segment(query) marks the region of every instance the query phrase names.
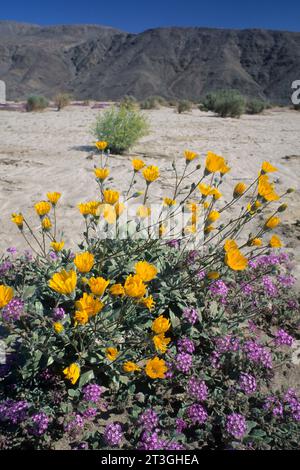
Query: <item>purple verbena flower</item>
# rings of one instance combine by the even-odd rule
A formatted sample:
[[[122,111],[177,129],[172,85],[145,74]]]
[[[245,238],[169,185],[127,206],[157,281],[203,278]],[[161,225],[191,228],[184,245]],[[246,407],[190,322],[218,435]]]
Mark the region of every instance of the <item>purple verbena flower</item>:
[[[246,353],[249,360],[255,363],[262,364],[265,368],[270,369],[272,369],[272,357],[269,351],[261,345],[255,341],[251,340],[249,340],[245,342],[244,346],[244,350]]]
[[[85,386],[83,390],[84,400],[86,401],[90,401],[94,403],[96,403],[99,401],[102,391],[102,387],[96,384],[90,384],[86,386]]]
[[[272,412],[273,416],[277,417],[278,416],[283,416],[283,406],[279,399],[277,397],[273,396],[268,396],[270,397],[267,397],[263,406],[264,409]]]
[[[284,400],[286,404],[288,407],[293,419],[296,421],[300,421],[300,401],[299,401],[295,390],[293,389],[289,389],[284,396]]]
[[[176,364],[176,369],[186,374],[189,372],[192,366],[193,357],[190,354],[181,352],[183,353],[181,353],[177,354],[175,358]]]
[[[188,322],[193,325],[199,320],[199,318],[197,310],[193,308],[189,307],[188,307],[184,309],[183,314],[183,318]]]
[[[215,342],[217,351],[220,353],[232,352],[236,352],[238,351],[240,347],[240,343],[239,339],[230,335],[227,335],[223,337],[216,338]]]
[[[13,264],[9,261],[7,260],[0,264],[0,276],[3,276],[7,274],[9,270],[11,270],[13,268]]]
[[[106,442],[109,446],[120,446],[123,436],[123,434],[121,426],[119,423],[109,423],[106,427],[104,433],[104,438]]]
[[[7,248],[7,250],[6,250],[9,254],[14,255],[17,253],[17,248],[12,246],[12,247]]]
[[[89,408],[85,410],[82,414],[83,418],[88,420],[91,419],[92,419],[97,415],[98,411],[96,408]]]
[[[209,287],[210,292],[214,295],[220,296],[223,299],[227,297],[229,289],[223,280],[217,280],[213,282],[212,282]]]
[[[73,436],[78,434],[82,429],[84,425],[84,421],[81,415],[77,414],[75,414],[70,417],[64,425],[64,431]]]
[[[177,433],[182,433],[182,431],[186,429],[188,426],[188,425],[185,420],[181,418],[177,418],[176,421],[176,429]]]
[[[145,411],[139,416],[139,423],[142,427],[144,431],[146,431],[150,432],[158,426],[158,416],[156,412],[151,409],[149,409]]]
[[[187,392],[187,393],[198,401],[204,401],[207,399],[208,393],[208,389],[204,381],[201,381],[195,377],[191,377],[188,383]]]
[[[139,443],[138,448],[142,450],[164,450],[166,445],[166,441],[165,441],[159,437],[157,430],[156,432],[151,433],[145,432],[142,434],[141,439]]]
[[[247,394],[251,394],[255,392],[257,388],[257,385],[255,377],[250,374],[246,373],[241,373],[239,380],[239,385],[241,389],[242,390]]]
[[[172,442],[168,442],[165,447],[165,450],[170,450],[168,451],[177,450],[185,450],[185,447],[181,444],[177,442],[173,441]]]
[[[2,315],[3,319],[7,322],[13,322],[19,320],[24,310],[24,303],[21,299],[17,298],[13,298],[3,309],[2,311]]]
[[[291,347],[293,343],[294,340],[295,339],[282,329],[279,329],[276,334],[274,341],[275,345],[278,346],[283,346],[285,345]]]
[[[274,297],[277,295],[278,291],[278,290],[274,283],[273,282],[272,278],[269,276],[263,276],[262,279],[262,283],[266,294],[272,297]]]
[[[55,309],[54,307],[52,314],[53,320],[57,322],[62,320],[64,318],[65,314],[65,310],[61,307],[56,307]]]
[[[194,425],[197,424],[201,424],[205,423],[208,417],[208,415],[206,411],[202,405],[198,404],[194,404],[188,407],[187,411],[188,417],[189,417]]]
[[[246,432],[246,421],[244,416],[240,414],[236,413],[231,413],[233,414],[228,415],[226,419],[226,431],[231,435],[237,439],[242,439]]]
[[[199,281],[200,279],[200,281],[203,280],[206,276],[206,271],[202,269],[203,270],[201,270],[196,274]]]
[[[189,338],[182,338],[177,341],[177,347],[180,353],[181,352],[185,352],[191,354],[193,354],[195,350],[195,345],[193,341]]]
[[[8,399],[0,404],[0,421],[7,421],[12,424],[17,424],[26,419],[29,407],[29,403],[24,400],[16,401]]]
[[[48,428],[49,423],[49,419],[48,415],[43,412],[39,412],[31,417],[31,424],[29,428],[29,433],[36,436],[40,436],[44,434]]]
[[[168,246],[174,248],[178,249],[180,246],[180,240],[176,239],[172,239],[174,240],[169,240],[167,243]]]

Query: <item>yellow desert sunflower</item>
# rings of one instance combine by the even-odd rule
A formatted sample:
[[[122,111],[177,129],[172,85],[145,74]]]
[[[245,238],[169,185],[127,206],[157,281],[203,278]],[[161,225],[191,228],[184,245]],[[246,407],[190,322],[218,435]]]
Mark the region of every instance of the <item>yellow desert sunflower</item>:
[[[123,364],[123,368],[124,372],[128,373],[137,372],[141,370],[141,368],[135,363],[131,361],[127,361]]]
[[[10,287],[2,284],[0,286],[0,309],[1,309],[7,305],[12,299],[14,294],[14,290]]]
[[[134,266],[136,274],[141,278],[143,282],[149,282],[156,277],[157,273],[157,269],[154,265],[149,263],[145,261],[139,261]]]
[[[136,275],[129,275],[126,279],[124,286],[124,289],[126,296],[134,298],[141,298],[145,296],[146,290],[146,286],[140,276]]]
[[[92,268],[94,264],[94,255],[88,252],[84,252],[76,255],[74,259],[74,263],[80,273],[85,273],[89,272]]]
[[[134,159],[132,159],[132,165],[135,172],[137,172],[144,168],[145,166],[145,164],[143,160],[136,158]]]
[[[59,192],[48,192],[47,195],[48,200],[53,206],[57,206],[56,205],[61,196],[61,193]]]
[[[113,361],[118,357],[119,353],[117,349],[113,347],[107,347],[105,353],[106,351],[106,356],[109,361]]]
[[[94,173],[96,177],[96,178],[102,181],[106,179],[109,175],[110,174],[110,170],[107,168],[96,168],[94,169]]]
[[[165,377],[165,373],[166,373],[168,369],[164,360],[159,358],[160,357],[155,357],[153,358],[148,360],[146,364],[145,371],[148,376],[153,379],[159,378],[164,379]]]
[[[152,323],[152,331],[157,334],[165,333],[170,329],[171,325],[170,320],[161,315],[155,319]]]
[[[99,297],[103,296],[104,293],[106,289],[110,282],[110,281],[103,278],[104,277],[100,277],[94,278],[96,277],[91,277],[88,281],[88,283],[92,293],[97,296]]]
[[[65,244],[65,242],[63,241],[58,242],[54,241],[50,243],[50,245],[56,253],[60,252],[63,248]]]
[[[41,217],[42,217],[50,212],[51,208],[51,204],[49,202],[45,201],[41,201],[37,203],[34,206],[35,209],[37,214]]]
[[[104,200],[106,204],[110,204],[113,205],[118,202],[119,198],[119,193],[118,191],[107,189],[109,190],[104,190],[103,193]]]
[[[153,341],[156,351],[163,353],[164,353],[167,351],[167,347],[171,340],[170,338],[165,337],[164,333],[160,333],[162,334],[155,335],[153,338]]]
[[[70,380],[70,382],[74,385],[77,381],[80,375],[80,366],[76,363],[72,363],[72,364],[63,370],[64,376],[65,374],[66,379]]]
[[[18,213],[13,213],[11,217],[11,221],[16,224],[19,229],[22,230],[23,228],[24,218],[22,214],[21,213],[17,214]]]
[[[54,274],[48,283],[50,288],[60,294],[66,295],[70,295],[75,290],[77,281],[77,276],[75,271],[73,270],[67,271],[63,269],[63,270]]]
[[[243,255],[239,249],[232,249],[227,252],[225,256],[225,264],[231,269],[236,271],[240,271],[246,269],[248,265],[248,261],[246,257]]]
[[[149,166],[143,170],[143,176],[147,183],[149,183],[153,182],[158,179],[160,175],[159,168],[156,166],[151,165]]]

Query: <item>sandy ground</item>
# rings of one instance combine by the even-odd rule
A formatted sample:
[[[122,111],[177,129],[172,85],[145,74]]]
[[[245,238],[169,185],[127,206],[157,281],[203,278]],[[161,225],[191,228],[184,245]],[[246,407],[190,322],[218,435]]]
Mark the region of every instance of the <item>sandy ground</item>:
[[[0,110],[0,252],[12,245],[24,250],[25,245],[16,228],[10,221],[10,213],[21,211],[38,228],[38,220],[32,207],[34,203],[45,198],[46,191],[60,191],[63,195],[58,209],[59,227],[63,232],[67,247],[74,248],[79,240],[78,234],[83,227],[83,219],[76,207],[77,203],[97,197],[97,186],[93,176],[93,163],[99,164],[99,157],[91,157],[93,137],[91,129],[99,110],[81,106],[72,106],[60,112],[50,109],[41,113],[30,113]],[[262,115],[244,116],[240,119],[224,119],[196,110],[179,116],[172,108],[162,108],[158,110],[145,112],[151,124],[151,133],[132,149],[130,155],[111,156],[112,173],[116,176],[113,187],[117,189],[131,178],[130,156],[137,155],[143,157],[148,164],[156,164],[162,169],[160,183],[155,183],[155,199],[167,194],[172,181],[170,167],[172,159],[176,157],[179,167],[184,167],[182,153],[186,148],[198,152],[202,161],[208,149],[226,157],[233,170],[227,175],[223,191],[228,200],[233,186],[239,181],[249,182],[255,177],[263,160],[270,160],[280,171],[274,175],[280,192],[290,186],[299,189],[300,167],[300,112],[281,108],[267,111]],[[300,192],[296,191],[289,199],[289,210],[283,214],[284,225],[278,230],[283,235],[287,248],[295,253],[298,264],[298,278],[300,271]],[[136,189],[143,189],[143,183],[141,179]]]

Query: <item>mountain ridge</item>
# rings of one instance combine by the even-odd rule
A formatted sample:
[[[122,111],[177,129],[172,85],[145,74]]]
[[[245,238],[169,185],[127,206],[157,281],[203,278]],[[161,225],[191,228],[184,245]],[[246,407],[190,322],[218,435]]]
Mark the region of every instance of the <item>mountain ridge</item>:
[[[0,78],[6,82],[8,100],[24,99],[31,94],[43,94],[50,98],[62,91],[72,93],[75,99],[119,99],[128,93],[141,100],[150,95],[161,95],[167,98],[174,98],[198,100],[208,92],[221,88],[236,88],[247,96],[265,99],[277,103],[287,104],[290,99],[292,82],[300,78],[300,33],[256,28],[234,29],[195,27],[169,27],[151,28],[140,33],[129,33],[108,26],[96,25],[58,25],[44,26],[0,20]]]

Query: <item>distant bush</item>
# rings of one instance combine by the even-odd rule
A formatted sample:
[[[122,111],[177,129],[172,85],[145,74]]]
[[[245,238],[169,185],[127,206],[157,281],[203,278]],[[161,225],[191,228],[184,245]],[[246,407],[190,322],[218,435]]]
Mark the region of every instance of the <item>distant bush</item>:
[[[156,98],[153,97],[149,97],[142,101],[140,105],[142,109],[149,110],[154,109],[158,109],[159,107],[159,103],[156,99]]]
[[[124,106],[120,106],[120,108],[115,107],[111,107],[98,117],[93,132],[98,140],[103,140],[109,142],[109,148],[112,153],[122,153],[127,150],[133,145],[142,137],[148,134],[149,128],[148,122],[145,116],[139,110],[128,109]]]
[[[246,106],[246,113],[249,114],[258,114],[265,110],[267,106],[267,104],[263,100],[255,99],[250,99],[252,100],[248,100]]]
[[[134,96],[130,95],[125,95],[120,102],[120,106],[123,107],[128,110],[138,110],[140,106],[137,100]]]
[[[48,101],[44,96],[32,95],[34,96],[30,96],[27,100],[26,106],[26,110],[29,112],[34,111],[39,111],[43,110],[48,107],[49,102]]]
[[[168,106],[173,107],[177,107],[178,103],[178,100],[174,99],[169,99],[168,102]]]
[[[234,90],[218,90],[218,91],[210,93],[206,96],[204,100],[199,107],[202,110],[215,112],[218,115],[222,117],[240,117],[245,111],[246,104],[245,99],[238,91]]]
[[[154,96],[149,97],[157,101],[157,103],[161,106],[167,106],[168,104],[167,100],[163,97],[158,95],[154,95]]]
[[[192,107],[192,103],[190,101],[186,100],[182,100],[177,103],[177,112],[180,114],[186,112],[191,111]]]
[[[295,104],[294,106],[294,110],[300,111],[300,104]]]
[[[71,100],[71,95],[67,93],[59,93],[54,99],[55,106],[57,106],[57,110],[59,111],[63,108],[69,105]]]

